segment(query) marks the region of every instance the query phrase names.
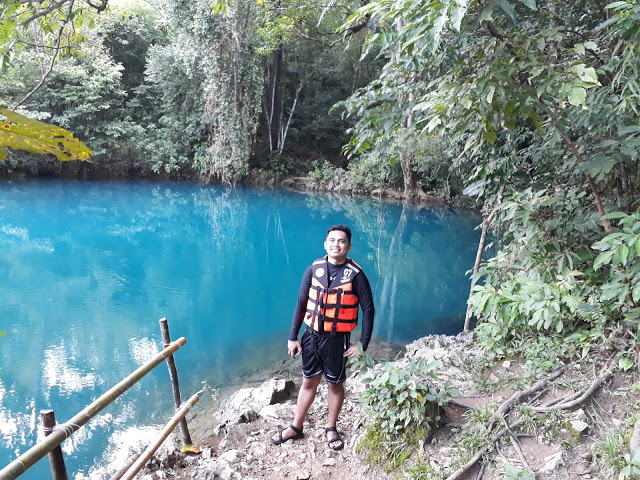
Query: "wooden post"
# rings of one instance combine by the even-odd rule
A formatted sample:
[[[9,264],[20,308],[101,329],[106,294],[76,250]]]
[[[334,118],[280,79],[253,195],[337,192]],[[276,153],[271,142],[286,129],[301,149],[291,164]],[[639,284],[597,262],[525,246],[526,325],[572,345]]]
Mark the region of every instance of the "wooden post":
[[[51,450],[48,454],[53,480],[68,480],[67,474],[62,451],[60,445]],[[55,415],[53,410],[40,410],[40,417],[45,437],[51,434],[56,424]]]
[[[172,386],[174,403],[176,410],[180,408],[182,404],[177,369],[173,355],[169,355],[166,359]],[[164,317],[159,320],[163,343],[165,347],[171,343],[167,318]],[[183,417],[180,421],[180,425],[182,434],[183,446],[191,445],[192,443],[187,424],[186,418]]]

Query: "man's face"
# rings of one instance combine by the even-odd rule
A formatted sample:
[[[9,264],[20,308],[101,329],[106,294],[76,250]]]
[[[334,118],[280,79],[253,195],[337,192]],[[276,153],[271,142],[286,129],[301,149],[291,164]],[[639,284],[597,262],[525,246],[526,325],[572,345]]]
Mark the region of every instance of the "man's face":
[[[330,231],[324,243],[325,250],[327,251],[329,261],[334,264],[341,264],[345,262],[349,251],[351,250],[351,245],[345,232],[338,230]]]

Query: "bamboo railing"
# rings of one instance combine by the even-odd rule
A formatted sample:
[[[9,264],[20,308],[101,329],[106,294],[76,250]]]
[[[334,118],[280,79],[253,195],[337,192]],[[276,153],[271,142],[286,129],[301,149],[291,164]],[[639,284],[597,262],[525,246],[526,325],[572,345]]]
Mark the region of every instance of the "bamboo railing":
[[[186,338],[180,337],[150,360],[105,393],[79,413],[65,423],[59,425],[46,437],[0,471],[0,480],[14,480],[68,438],[81,427],[130,388],[158,365],[164,361],[180,348],[186,344]]]
[[[147,447],[147,448],[126,472],[121,478],[124,480],[132,480],[151,458],[164,441],[175,428],[178,423],[184,420],[185,417],[192,407],[200,400],[196,393],[186,402],[185,402],[163,429],[156,441]]]

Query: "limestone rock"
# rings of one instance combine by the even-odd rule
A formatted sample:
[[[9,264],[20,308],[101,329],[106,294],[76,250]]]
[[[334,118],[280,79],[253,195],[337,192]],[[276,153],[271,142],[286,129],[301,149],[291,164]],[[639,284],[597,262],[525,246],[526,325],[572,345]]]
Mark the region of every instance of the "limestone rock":
[[[589,424],[586,421],[587,417],[583,409],[579,409],[572,414],[569,420],[569,422],[573,430],[578,433],[581,433],[585,431],[589,428]]]
[[[216,480],[215,472],[212,467],[207,464],[195,468],[191,473],[191,478],[194,480]]]
[[[336,459],[332,457],[329,457],[325,459],[323,463],[323,466],[335,466],[337,463]]]
[[[630,451],[633,452],[636,448],[640,447],[640,418],[636,423],[630,441]]]
[[[265,420],[268,424],[278,428],[281,428],[288,425],[293,417],[295,412],[295,405],[292,403],[287,403],[285,404],[268,405],[259,410],[259,417]]]
[[[563,463],[562,455],[563,455],[561,451],[553,454],[545,458],[545,466],[540,469],[537,473],[540,474],[550,474],[556,471]]]
[[[353,188],[353,183],[350,174],[345,170],[341,168],[336,168],[333,173],[333,177],[330,181],[326,187],[326,190],[336,192],[343,193],[348,192],[352,192]]]
[[[239,462],[242,457],[244,457],[244,452],[235,449],[233,450],[229,450],[220,455],[220,460],[226,461],[229,465],[233,465]]]
[[[448,379],[452,387],[463,393],[474,391],[474,383],[476,375],[471,367],[474,362],[482,358],[483,353],[479,347],[473,343],[473,333],[461,333],[456,336],[438,335],[433,335],[419,339],[406,346],[407,352],[405,356],[408,362],[409,357],[422,358],[429,362],[438,361],[443,362],[435,371],[443,385]]]
[[[224,425],[233,425],[243,423],[249,423],[255,421],[259,417],[258,413],[266,406],[275,404],[284,400],[293,389],[294,385],[292,381],[282,379],[274,378],[265,382],[257,388],[245,388],[238,391],[228,398],[221,402],[220,406],[217,413],[218,421]]]

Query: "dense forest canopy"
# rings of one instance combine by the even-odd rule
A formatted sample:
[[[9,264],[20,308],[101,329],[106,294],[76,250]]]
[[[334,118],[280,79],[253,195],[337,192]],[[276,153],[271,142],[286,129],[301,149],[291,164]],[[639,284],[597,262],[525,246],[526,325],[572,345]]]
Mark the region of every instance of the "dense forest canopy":
[[[547,367],[565,356],[580,355],[621,333],[630,359],[640,342],[640,236],[638,157],[640,142],[638,67],[640,62],[640,4],[635,1],[562,2],[537,0],[373,1],[366,5],[344,1],[324,4],[309,0],[219,0],[164,0],[132,1],[46,0],[37,2],[4,1],[0,34],[0,107],[68,129],[91,148],[96,164],[125,166],[128,175],[147,170],[234,183],[266,173],[272,179],[302,172],[321,185],[331,179],[335,165],[347,168],[355,192],[370,192],[380,188],[400,188],[409,200],[427,191],[455,201],[463,192],[484,210],[484,229],[493,228],[497,254],[477,266],[470,303],[480,342],[495,354],[525,351]],[[4,170],[38,168],[33,157],[11,149]],[[554,335],[565,335],[565,341],[554,344]]]
[[[311,1],[268,2],[236,1],[141,1],[50,1],[38,2],[7,2],[2,8],[0,99],[1,105],[71,130],[94,151],[94,162],[114,166],[120,164],[131,171],[151,169],[157,172],[177,173],[233,183],[247,177],[249,168],[262,167],[279,176],[291,171],[306,173],[311,162],[342,164],[341,148],[347,141],[346,124],[338,112],[329,113],[330,107],[367,83],[377,72],[375,59],[361,61],[361,49],[365,36],[360,25],[347,35],[336,31],[358,4],[335,3],[326,8]],[[18,166],[32,166],[33,160],[15,153],[10,160]]]

